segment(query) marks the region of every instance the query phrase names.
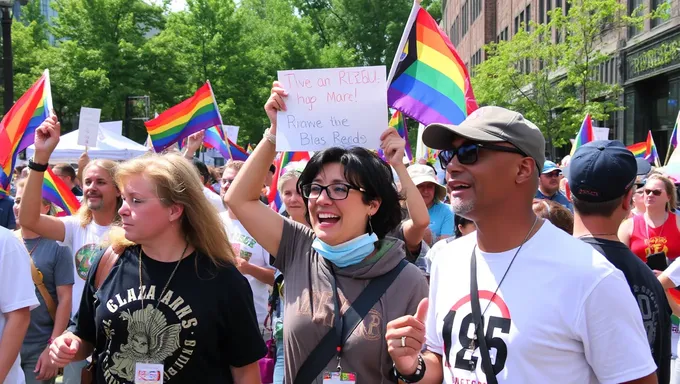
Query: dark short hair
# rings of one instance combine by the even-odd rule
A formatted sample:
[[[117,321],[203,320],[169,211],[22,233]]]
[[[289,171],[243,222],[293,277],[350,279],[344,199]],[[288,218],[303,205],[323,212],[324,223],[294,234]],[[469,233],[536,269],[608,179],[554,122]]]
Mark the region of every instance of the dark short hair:
[[[197,170],[199,174],[203,179],[203,182],[206,183],[210,182],[211,178],[210,173],[206,165],[201,161],[195,158],[191,161]]]
[[[276,173],[276,166],[273,164],[271,164],[269,168],[269,172],[272,173]]]
[[[350,185],[364,189],[363,202],[367,204],[374,200],[380,200],[380,207],[371,219],[371,225],[375,234],[381,239],[401,223],[401,209],[400,202],[402,198],[397,191],[391,168],[385,162],[372,152],[360,147],[355,147],[347,149],[337,147],[333,147],[315,153],[306,166],[298,180],[297,187],[298,192],[302,194],[302,186],[312,183],[326,164],[339,163],[344,167],[344,177]],[[367,221],[366,232],[371,231]],[[303,196],[306,205],[309,199]]]
[[[469,224],[474,222],[473,221],[463,217],[464,216],[456,215],[454,217],[454,231],[455,237],[459,237],[463,236],[463,235],[459,228],[458,229],[459,225],[464,227]]]
[[[57,171],[62,174],[69,177],[72,182],[76,179],[76,173],[74,169],[70,164],[66,163],[59,163],[61,164],[56,164],[53,168],[54,171]]]
[[[590,202],[579,200],[576,196],[572,195],[572,202],[574,207],[574,211],[582,216],[593,216],[610,217],[621,204],[624,196],[604,202]]]

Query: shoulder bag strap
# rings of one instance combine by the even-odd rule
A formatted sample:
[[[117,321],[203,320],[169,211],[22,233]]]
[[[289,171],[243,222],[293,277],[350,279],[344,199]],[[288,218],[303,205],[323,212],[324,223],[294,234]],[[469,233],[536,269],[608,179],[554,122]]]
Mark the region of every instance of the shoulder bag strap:
[[[56,308],[57,306],[52,297],[44,284],[42,272],[37,268],[32,257],[31,253],[27,250],[30,262],[32,279],[46,306],[49,314],[54,323],[56,316]],[[16,237],[23,243],[24,243],[23,237],[20,230],[12,231]]]
[[[497,384],[496,372],[494,371],[490,356],[489,351],[484,333],[484,323],[481,312],[478,290],[476,264],[475,247],[473,250],[471,258],[470,287],[472,314],[476,330],[476,337],[479,343],[479,347],[480,351],[483,368],[485,372],[487,381],[488,384]]]
[[[96,290],[100,289],[105,279],[119,258],[119,254],[116,253],[110,245],[106,250],[102,256],[97,268],[95,272],[95,278],[94,282]]]
[[[394,281],[399,274],[408,263],[405,259],[402,259],[398,265],[386,274],[370,281],[370,282],[348,309],[344,313],[343,318],[345,326],[341,338],[343,346],[347,340],[362,320]],[[293,384],[308,384],[313,382],[337,353],[336,348],[338,345],[337,335],[334,328],[331,328],[311,353],[302,365],[298,372]]]

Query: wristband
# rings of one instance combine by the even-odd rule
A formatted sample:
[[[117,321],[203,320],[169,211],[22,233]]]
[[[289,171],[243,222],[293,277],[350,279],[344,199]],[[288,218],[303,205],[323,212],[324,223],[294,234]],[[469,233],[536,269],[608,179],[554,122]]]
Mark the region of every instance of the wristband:
[[[48,346],[49,346],[53,343],[54,339],[55,338],[51,337],[48,339]]]
[[[270,133],[270,128],[267,128],[264,132],[263,137],[272,144],[275,145],[276,145],[276,135]]]
[[[414,383],[418,382],[424,378],[425,373],[426,369],[426,365],[421,355],[419,353],[418,358],[418,364],[414,373],[410,375],[405,376],[398,372],[398,371],[393,363],[393,373],[395,377],[403,382],[408,384],[410,383]]]
[[[40,164],[33,161],[33,158],[30,158],[28,162],[28,168],[35,171],[40,172],[44,172],[47,170],[48,166],[48,164]]]

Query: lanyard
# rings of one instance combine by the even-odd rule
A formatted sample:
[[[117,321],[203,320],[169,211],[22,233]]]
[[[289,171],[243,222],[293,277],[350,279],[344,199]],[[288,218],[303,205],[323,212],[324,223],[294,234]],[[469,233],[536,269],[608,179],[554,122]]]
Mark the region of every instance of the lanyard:
[[[333,266],[330,267],[331,277],[331,282],[333,294],[334,302],[334,325],[333,325],[336,335],[337,345],[336,349],[337,355],[337,371],[340,372],[342,371],[341,362],[342,348],[343,350],[344,342],[342,336],[344,332],[344,318],[340,315],[341,304],[339,296],[337,287],[336,276],[333,270]]]

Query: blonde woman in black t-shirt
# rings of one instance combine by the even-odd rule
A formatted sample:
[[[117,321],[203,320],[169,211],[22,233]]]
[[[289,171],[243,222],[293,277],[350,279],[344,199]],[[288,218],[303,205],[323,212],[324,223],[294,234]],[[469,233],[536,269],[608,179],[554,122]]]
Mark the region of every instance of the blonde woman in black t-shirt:
[[[122,163],[119,169],[116,180],[124,200],[120,213],[126,246],[99,288],[95,282],[101,258],[96,261],[89,273],[79,310],[69,331],[55,340],[51,346],[51,359],[57,366],[63,366],[74,360],[81,360],[92,354],[94,358],[94,382],[133,383],[140,374],[149,377],[164,375],[164,382],[182,383],[197,379],[202,383],[260,383],[258,361],[266,352],[256,319],[251,290],[247,281],[234,266],[234,255],[219,217],[205,196],[197,173],[191,163],[177,154],[158,155],[154,154]]]

